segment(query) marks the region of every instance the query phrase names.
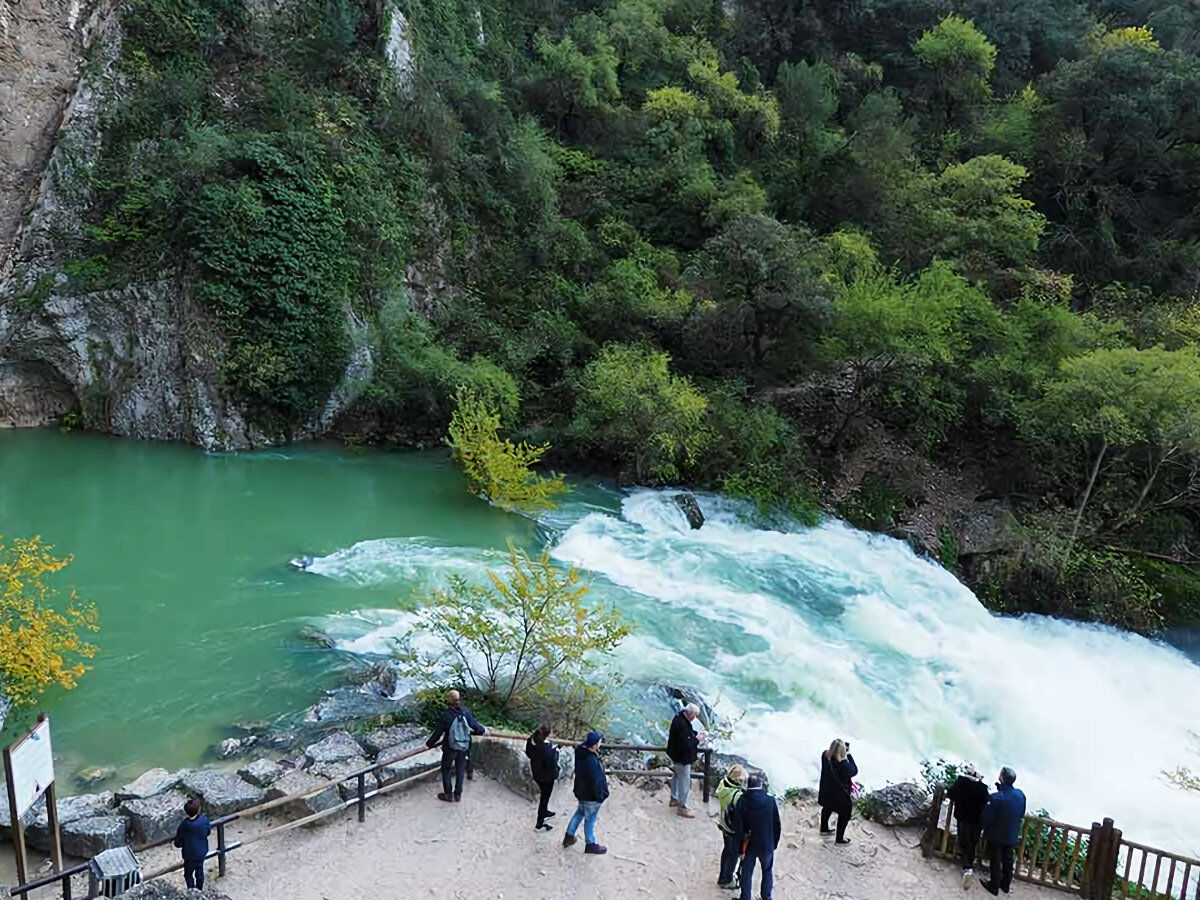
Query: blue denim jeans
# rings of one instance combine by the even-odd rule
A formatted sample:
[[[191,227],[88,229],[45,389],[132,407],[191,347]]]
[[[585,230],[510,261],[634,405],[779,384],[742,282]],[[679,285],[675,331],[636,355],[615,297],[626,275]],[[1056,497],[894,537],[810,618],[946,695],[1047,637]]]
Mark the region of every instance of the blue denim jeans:
[[[741,900],[751,900],[753,895],[752,888],[752,881],[756,862],[761,868],[761,874],[760,895],[763,900],[771,900],[773,887],[773,851],[768,851],[760,855],[755,853],[754,849],[748,849],[745,855],[741,877]]]
[[[586,844],[596,844],[595,826],[602,803],[598,801],[579,801],[578,806],[567,827],[566,833],[573,837],[582,822],[583,823]]]
[[[684,764],[672,763],[673,774],[670,783],[670,797],[676,800],[679,806],[686,808],[690,794],[691,782],[691,764]]]

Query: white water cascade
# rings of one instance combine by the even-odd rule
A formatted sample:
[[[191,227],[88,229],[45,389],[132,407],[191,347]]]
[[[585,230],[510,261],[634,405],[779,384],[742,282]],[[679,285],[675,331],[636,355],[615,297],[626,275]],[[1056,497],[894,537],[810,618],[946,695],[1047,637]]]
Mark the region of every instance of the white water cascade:
[[[971,759],[987,771],[1013,764],[1033,810],[1047,808],[1056,818],[1082,825],[1111,815],[1130,839],[1200,856],[1200,794],[1171,787],[1162,772],[1184,766],[1200,772],[1200,666],[1166,645],[1112,629],[1036,617],[994,618],[955,577],[894,540],[861,532],[833,520],[813,529],[762,530],[743,523],[736,504],[711,495],[699,497],[708,522],[692,532],[667,493],[640,489],[622,497],[619,514],[589,506],[567,506],[542,522],[553,531],[553,556],[594,574],[597,595],[615,601],[637,627],[618,653],[619,668],[630,682],[665,682],[692,685],[741,718],[728,748],[769,769],[776,787],[812,785],[817,780],[819,752],[837,735],[848,739],[867,786],[916,777],[922,758]],[[343,647],[369,653],[401,626],[394,613],[374,618],[361,613]],[[373,544],[395,555],[396,545],[369,541],[338,557],[338,567],[310,570],[353,580],[355,562],[367,566],[374,582],[387,562],[368,552]],[[399,569],[420,565],[423,549],[398,553]],[[479,552],[454,547],[464,568],[480,566]],[[449,563],[445,552],[428,559],[438,569]]]

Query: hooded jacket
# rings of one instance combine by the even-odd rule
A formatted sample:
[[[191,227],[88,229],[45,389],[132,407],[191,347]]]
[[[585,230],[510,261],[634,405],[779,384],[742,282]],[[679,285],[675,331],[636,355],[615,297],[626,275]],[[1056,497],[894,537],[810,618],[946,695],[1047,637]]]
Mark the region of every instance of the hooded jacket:
[[[174,841],[174,845],[182,850],[182,858],[186,861],[203,861],[208,855],[208,837],[211,830],[211,826],[205,814],[201,812],[194,818],[186,818],[179,824]]]
[[[526,744],[525,752],[530,761],[531,773],[534,781],[539,784],[554,782],[558,776],[558,748],[548,739],[538,744],[531,735]]]
[[[609,797],[609,789],[603,767],[598,755],[594,753],[584,744],[580,744],[575,749],[574,795],[578,800],[588,802],[603,802]]]
[[[748,851],[764,857],[777,847],[781,834],[781,823],[778,808],[775,799],[762,788],[750,788],[745,791],[736,803],[734,816],[735,824],[735,840],[740,845],[744,840],[749,840]]]

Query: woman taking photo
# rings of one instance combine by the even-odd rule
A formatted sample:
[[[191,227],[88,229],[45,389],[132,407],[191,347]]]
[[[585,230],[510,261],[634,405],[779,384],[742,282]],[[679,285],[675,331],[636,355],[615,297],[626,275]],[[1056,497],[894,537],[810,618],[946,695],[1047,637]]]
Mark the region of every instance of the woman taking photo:
[[[822,753],[818,802],[822,809],[820,833],[825,835],[834,833],[829,824],[831,815],[837,813],[836,844],[848,844],[849,840],[845,838],[845,831],[853,808],[852,780],[858,773],[858,769],[849,751],[849,745],[841,739],[835,739],[827,750]]]

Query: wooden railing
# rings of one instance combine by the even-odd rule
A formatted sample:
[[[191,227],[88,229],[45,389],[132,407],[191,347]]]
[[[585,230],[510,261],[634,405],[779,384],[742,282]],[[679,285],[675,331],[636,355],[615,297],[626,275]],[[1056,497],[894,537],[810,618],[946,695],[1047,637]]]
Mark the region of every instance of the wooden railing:
[[[1170,900],[1200,900],[1200,861],[1125,840],[1110,818],[1086,828],[1036,816],[1026,816],[1022,825],[1020,841],[1014,853],[1014,878],[1094,900]],[[958,860],[953,801],[947,800],[945,787],[936,791],[922,845],[925,855]],[[978,853],[984,854],[982,842]]]
[[[336,781],[325,781],[310,790],[275,799],[241,811],[215,819],[211,823],[216,833],[216,847],[208,852],[206,859],[218,859],[218,877],[226,874],[228,856],[235,851],[296,828],[311,824],[356,806],[359,822],[365,822],[366,801],[412,783],[440,769],[440,764],[434,764],[414,775],[382,786],[367,789],[367,778],[385,768],[437,749],[422,745],[385,760],[379,760]],[[268,829],[244,840],[227,840],[226,827],[237,821],[255,818],[284,806],[319,795],[346,782],[355,784],[355,795],[326,809]],[[73,900],[71,878],[89,872],[89,864],[84,862],[9,889],[9,896],[26,898],[30,892],[59,883],[64,900]],[[692,778],[703,780],[703,799],[707,803],[710,797],[712,749],[701,749],[704,761],[701,771],[693,773]],[[602,744],[600,751],[666,752],[665,747],[628,744]],[[143,874],[142,881],[149,881],[182,869],[184,864],[181,860]],[[504,731],[489,731],[486,738],[524,742],[528,736]],[[626,774],[659,777],[669,774],[668,770],[614,770],[609,775]],[[172,836],[134,848],[134,853],[138,854],[172,843]],[[555,738],[557,744],[572,744],[577,742]]]

